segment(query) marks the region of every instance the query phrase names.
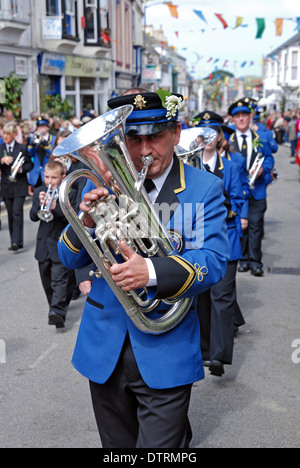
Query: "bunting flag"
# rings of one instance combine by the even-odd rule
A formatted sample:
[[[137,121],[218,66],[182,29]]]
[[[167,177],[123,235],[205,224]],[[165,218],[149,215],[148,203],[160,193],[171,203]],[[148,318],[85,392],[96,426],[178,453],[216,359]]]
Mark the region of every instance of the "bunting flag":
[[[276,28],[276,36],[280,36],[282,35],[283,25],[283,19],[281,18],[277,18],[275,22]]]
[[[215,16],[219,19],[222,24],[225,30],[228,26],[228,24],[227,23],[222,16],[222,14],[219,14],[215,13]]]
[[[201,20],[202,19],[206,24],[207,22],[202,12],[202,11],[197,10],[193,10],[195,14],[199,16]]]
[[[237,16],[236,19],[236,24],[234,28],[235,29],[242,25],[243,19],[243,17]]]
[[[179,17],[178,14],[177,6],[172,4],[171,2],[166,2],[167,7],[168,6],[170,13],[172,17],[177,18]]]
[[[298,16],[296,19],[297,25],[295,29],[295,31],[298,30],[300,30],[300,19]]]
[[[177,31],[175,31],[175,34],[178,39],[179,36],[179,32]]]
[[[257,32],[256,39],[261,38],[265,29],[265,22],[264,18],[256,18],[257,26]]]
[[[244,61],[241,65],[242,68],[244,68],[247,63],[247,61]]]

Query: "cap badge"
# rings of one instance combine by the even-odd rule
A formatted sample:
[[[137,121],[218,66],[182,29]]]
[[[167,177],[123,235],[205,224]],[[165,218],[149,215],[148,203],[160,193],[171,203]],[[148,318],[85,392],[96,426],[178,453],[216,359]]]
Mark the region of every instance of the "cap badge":
[[[243,103],[242,102],[238,102],[237,106],[240,107],[244,106],[243,105]]]
[[[208,119],[209,121],[211,117],[210,114],[206,113],[203,117],[203,119],[207,121]]]
[[[137,109],[142,109],[146,107],[146,105],[147,101],[144,99],[142,95],[137,95],[134,101],[134,104]]]

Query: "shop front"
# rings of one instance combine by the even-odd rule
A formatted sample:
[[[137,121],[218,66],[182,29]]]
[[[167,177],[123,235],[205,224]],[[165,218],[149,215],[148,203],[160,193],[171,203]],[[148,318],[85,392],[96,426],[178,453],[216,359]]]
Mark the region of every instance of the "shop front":
[[[20,98],[21,110],[21,114],[20,118],[23,119],[29,118],[31,112],[36,110],[38,105],[38,97],[36,93],[37,86],[36,79],[37,74],[36,61],[36,55],[33,50],[23,50],[20,54],[20,49],[9,48],[12,50],[0,51],[0,80],[3,80],[3,78],[8,77],[10,73],[14,73],[17,77],[22,79],[22,94]],[[4,102],[2,102],[0,106],[4,107]]]
[[[63,97],[68,99],[71,103],[74,109],[74,113],[77,117],[81,117],[85,109],[93,110],[96,115],[101,115],[107,111],[107,101],[109,98],[109,92],[111,88],[111,80],[112,76],[111,61],[104,59],[96,59],[71,56],[66,56],[66,63],[64,79],[64,85],[62,93]]]

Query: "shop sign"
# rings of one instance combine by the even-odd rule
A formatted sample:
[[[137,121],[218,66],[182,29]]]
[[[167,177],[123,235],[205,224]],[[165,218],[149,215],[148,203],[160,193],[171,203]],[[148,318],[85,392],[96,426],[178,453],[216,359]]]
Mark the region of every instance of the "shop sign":
[[[73,56],[66,56],[66,67],[65,72],[66,76],[83,77],[90,77],[109,78],[111,71],[111,64],[104,60],[99,60],[88,58],[79,57]]]
[[[43,19],[42,22],[42,36],[43,40],[61,40],[62,38],[62,21],[61,17],[55,17],[57,16],[53,17],[48,17]]]
[[[28,61],[27,57],[23,57],[17,56],[15,58],[15,71],[16,75],[24,77],[27,77],[28,73]]]
[[[41,74],[59,76],[63,75],[65,70],[66,62],[66,57],[63,55],[53,54],[47,53],[43,53],[41,67]]]
[[[143,70],[142,77],[142,81],[145,83],[152,83],[156,81],[160,81],[161,79],[161,70],[159,66],[153,65],[147,65]]]

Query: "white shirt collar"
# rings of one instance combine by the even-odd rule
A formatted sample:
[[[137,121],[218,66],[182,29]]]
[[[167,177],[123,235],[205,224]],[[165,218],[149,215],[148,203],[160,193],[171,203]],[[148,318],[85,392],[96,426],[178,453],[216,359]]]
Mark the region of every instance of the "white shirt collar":
[[[10,144],[6,144],[6,149],[8,152],[11,147],[12,150],[13,151],[15,143],[15,140],[13,140]]]
[[[215,154],[208,160],[210,161],[203,161],[203,165],[208,164],[211,171],[212,172],[214,172],[218,157],[218,153],[216,151]]]
[[[148,195],[152,203],[154,203],[164,184],[173,166],[174,160],[172,157],[172,161],[171,163],[164,173],[158,177],[152,180],[155,186],[155,189],[148,193]]]

